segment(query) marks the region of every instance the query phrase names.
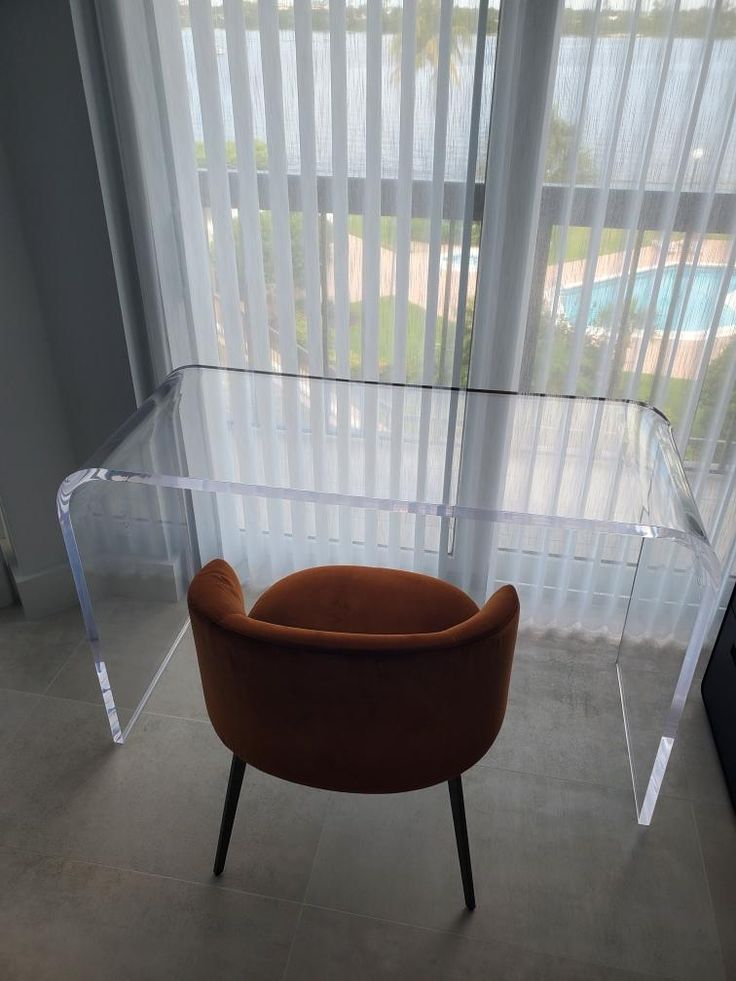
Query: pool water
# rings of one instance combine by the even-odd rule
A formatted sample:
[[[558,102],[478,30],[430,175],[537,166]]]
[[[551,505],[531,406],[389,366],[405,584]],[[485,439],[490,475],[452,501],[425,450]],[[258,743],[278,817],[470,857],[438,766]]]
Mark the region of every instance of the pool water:
[[[672,331],[677,329],[685,297],[690,289],[682,325],[683,333],[695,333],[710,330],[723,276],[722,267],[698,267],[694,270],[692,286],[690,282],[693,267],[687,267],[683,273],[671,326]],[[592,288],[590,306],[587,320],[589,325],[606,326],[616,302],[619,282],[619,276],[595,282]],[[633,289],[632,306],[638,313],[636,326],[644,326],[651,299],[656,269],[639,272],[636,276]],[[664,271],[656,301],[654,324],[656,330],[663,330],[666,324],[678,267],[669,265]],[[576,322],[580,306],[582,286],[574,286],[561,289],[561,304],[566,318],[572,323]],[[732,278],[719,323],[719,327],[736,328],[736,273]]]
[[[468,265],[470,270],[476,270],[478,263],[478,255],[479,249],[476,247],[471,247],[468,256]],[[452,263],[452,268],[453,272],[461,268],[462,260],[462,253],[461,249],[456,247],[453,252]],[[448,253],[443,251],[440,264],[443,269],[447,267],[448,257]]]

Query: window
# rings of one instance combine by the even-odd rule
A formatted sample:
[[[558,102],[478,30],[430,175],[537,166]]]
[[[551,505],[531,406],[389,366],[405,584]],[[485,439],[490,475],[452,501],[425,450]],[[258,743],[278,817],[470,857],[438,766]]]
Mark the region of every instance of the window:
[[[131,180],[131,207],[137,212],[140,262],[152,274],[147,311],[154,330],[165,339],[159,371],[193,361],[436,385],[490,384],[503,388],[640,399],[654,404],[670,416],[707,526],[728,570],[736,564],[736,205],[736,5],[714,0],[570,0],[553,4],[432,1],[295,3],[242,0],[137,0],[98,11],[114,89],[131,111],[118,119]],[[528,576],[543,575],[550,554],[563,563],[550,588],[565,589],[574,578],[564,563],[584,559],[595,582],[604,550],[574,540],[515,543],[513,534],[505,545]],[[364,440],[367,482],[381,431],[378,405],[359,418],[336,407],[322,407],[325,439]],[[460,459],[417,419],[417,469],[440,466],[461,488],[472,453]],[[402,545],[441,557],[453,538],[447,530],[426,537],[422,522]]]

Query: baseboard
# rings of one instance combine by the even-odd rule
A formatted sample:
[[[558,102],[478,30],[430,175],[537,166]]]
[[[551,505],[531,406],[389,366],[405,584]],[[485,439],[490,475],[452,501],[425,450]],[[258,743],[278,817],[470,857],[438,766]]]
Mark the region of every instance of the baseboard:
[[[102,555],[96,562],[97,570],[86,570],[86,578],[94,606],[95,598],[116,596],[162,603],[178,603],[184,598],[188,582],[181,554],[161,561],[137,556],[110,556],[107,562]]]
[[[27,619],[36,620],[58,613],[75,606],[78,602],[73,580],[69,566],[64,563],[35,573],[25,574],[16,569],[11,572],[14,585]]]

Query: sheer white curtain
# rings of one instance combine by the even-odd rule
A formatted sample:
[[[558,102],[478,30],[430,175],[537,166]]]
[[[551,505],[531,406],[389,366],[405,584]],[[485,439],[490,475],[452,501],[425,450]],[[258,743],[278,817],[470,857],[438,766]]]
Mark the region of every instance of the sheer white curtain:
[[[466,381],[483,201],[478,192],[485,171],[498,11],[486,2],[462,6],[425,0],[403,4],[307,3],[129,0],[95,7],[115,108],[138,252],[160,377],[177,365],[195,362],[392,381],[459,383]],[[429,472],[449,465],[446,432],[432,432],[428,402],[410,416],[398,391],[386,406],[372,393],[356,408],[341,388],[337,405],[310,404],[308,426],[314,438],[306,460],[298,406],[284,400],[258,408],[258,421],[274,438],[258,442],[270,458],[233,460],[234,473],[256,465],[267,478],[293,483],[309,469],[333,468],[342,491],[350,488],[371,494],[382,453],[381,417],[390,413],[405,435],[388,460],[392,492],[410,497],[421,493]],[[264,581],[295,561],[357,560],[438,570],[439,520],[358,513],[317,514],[300,505],[272,505],[255,513],[219,516],[228,528],[208,537],[220,549],[238,525],[256,530],[249,553]],[[223,406],[235,419],[253,417],[252,408]],[[217,440],[217,425],[203,419],[204,439]]]
[[[733,571],[736,554],[736,387],[736,206],[736,10],[731,3],[566,2],[565,4],[553,90],[531,292],[525,328],[517,333],[520,369],[512,385],[541,391],[638,399],[655,405],[670,418],[704,522],[726,571]],[[626,592],[636,556],[606,541],[570,534],[535,545],[544,555],[532,572],[532,604],[542,621],[603,630]],[[676,607],[693,587],[673,560],[660,571],[658,597],[676,620]],[[555,433],[552,446],[560,454],[578,439],[590,450],[606,434]],[[522,542],[509,543],[519,569]],[[621,491],[615,480],[609,490],[611,503]]]
[[[471,383],[553,393],[635,399],[651,403],[669,416],[705,523],[726,572],[733,572],[736,555],[736,277],[733,272],[736,255],[736,9],[729,3],[573,2],[561,9],[553,71],[545,72],[539,53],[534,60],[532,93],[524,72],[517,87],[501,85],[504,56],[520,61],[535,32],[525,25],[509,40],[510,7],[502,8],[490,138],[489,169],[470,369]],[[640,551],[600,535],[498,528],[491,543],[476,535],[474,560],[465,575],[482,576],[482,552],[490,556],[485,593],[501,581],[514,581],[521,590],[527,622],[539,627],[617,635],[625,612]],[[657,588],[640,629],[678,636],[684,608],[700,591],[681,556],[660,563],[653,549],[645,548],[641,558],[657,569]],[[563,432],[543,432],[540,419],[537,466],[529,472],[529,494],[544,480],[554,498],[564,492],[561,469],[550,462],[571,453],[588,457],[610,437],[597,426],[591,433],[577,430],[573,413]],[[513,126],[529,118],[529,99],[542,87],[547,103],[546,126],[535,120],[545,150],[536,183],[529,180],[536,146],[533,130],[501,182],[505,196],[491,209],[509,128],[503,96],[511,89]],[[521,181],[529,199],[538,193],[530,251],[524,210],[516,204],[510,225],[502,212],[521,197]],[[611,482],[604,506],[612,510],[622,490],[618,477]],[[503,445],[485,457],[498,460],[504,481]],[[461,472],[461,480],[490,479],[487,474]],[[510,53],[514,37],[520,37],[520,50]],[[594,493],[591,479],[580,493]],[[495,136],[499,113],[504,132]]]
[[[158,375],[191,361],[353,377],[650,400],[670,417],[706,524],[727,570],[736,564],[736,278],[736,135],[736,12],[729,2],[560,1],[493,4],[427,0],[377,3],[220,0],[120,0],[95,6],[105,54]],[[500,530],[475,542],[469,576],[480,593],[507,578],[521,585],[527,619],[543,627],[606,630],[627,591],[635,556],[605,540],[581,535]],[[228,517],[234,528],[252,522],[269,534],[264,577],[276,571],[282,554],[405,564],[433,571],[447,566],[451,530],[432,520],[309,514],[295,505]],[[286,404],[259,407],[264,425],[274,428],[274,457],[258,464],[296,478],[301,468],[329,466],[359,444],[364,490],[370,494],[381,437],[381,406],[369,397],[358,414],[348,404],[309,406],[315,449],[307,461],[288,422],[300,414]],[[427,412],[405,420],[397,390],[390,410],[407,428],[418,491],[432,466],[460,484],[488,479],[482,453],[452,458],[445,433],[430,432]],[[577,433],[573,424],[562,433],[539,432],[539,450],[557,457],[572,445],[585,455],[605,433]],[[405,463],[396,453],[390,462],[392,487],[398,491]],[[560,490],[555,467],[529,476]],[[677,581],[674,567],[661,577],[663,598]],[[502,446],[495,451],[494,479],[503,480]],[[489,437],[467,432],[466,444]]]

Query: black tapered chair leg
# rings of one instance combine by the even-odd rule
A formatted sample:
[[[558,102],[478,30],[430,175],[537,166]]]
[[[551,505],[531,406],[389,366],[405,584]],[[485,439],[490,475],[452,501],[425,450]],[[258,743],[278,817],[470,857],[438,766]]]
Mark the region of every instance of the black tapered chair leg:
[[[246,766],[245,762],[233,755],[230,771],[217,848],[214,866],[214,875],[219,876],[224,868],[240,793]]]
[[[459,776],[448,781],[449,791],[463,887],[466,906],[470,911],[476,908],[470,854],[461,777]]]

